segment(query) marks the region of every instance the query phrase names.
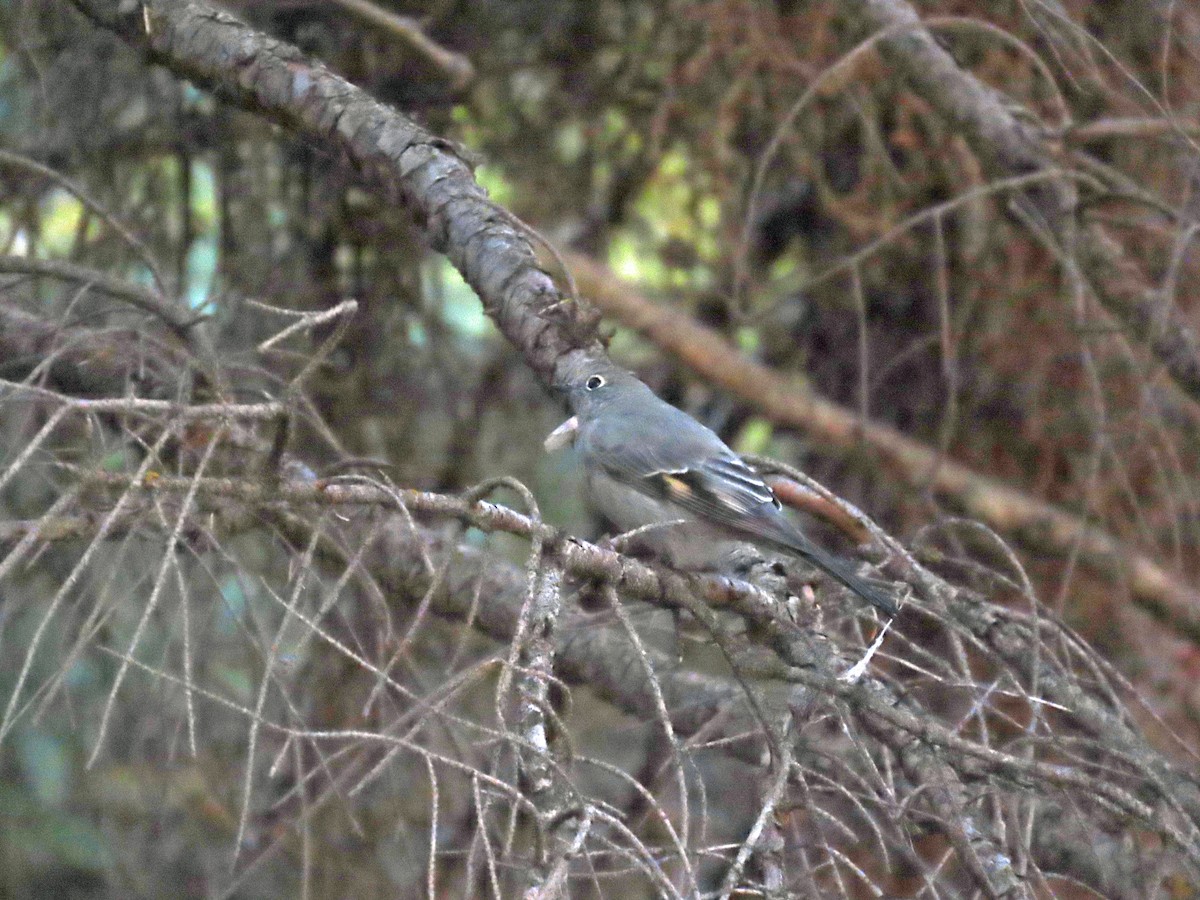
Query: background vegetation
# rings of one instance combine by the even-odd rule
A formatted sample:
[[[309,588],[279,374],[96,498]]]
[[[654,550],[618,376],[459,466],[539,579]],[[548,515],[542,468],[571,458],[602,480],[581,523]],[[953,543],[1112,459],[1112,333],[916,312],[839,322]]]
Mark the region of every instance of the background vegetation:
[[[1200,345],[1196,341],[1200,199],[1200,8],[1189,2],[1110,0],[915,3],[898,0],[258,0],[215,8],[182,0],[7,0],[0,8],[0,893],[8,896],[1196,897],[1200,880],[1200,591]],[[689,581],[588,541],[606,534],[582,501],[576,460],[541,448],[564,409],[545,387],[564,353],[601,347],[757,461],[821,543],[864,561],[908,599],[892,625],[796,563]]]

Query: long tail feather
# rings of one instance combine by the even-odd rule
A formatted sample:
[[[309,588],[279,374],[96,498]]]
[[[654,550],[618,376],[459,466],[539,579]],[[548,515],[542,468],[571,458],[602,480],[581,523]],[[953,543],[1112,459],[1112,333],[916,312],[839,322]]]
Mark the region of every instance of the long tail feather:
[[[854,593],[887,615],[895,616],[900,610],[894,601],[885,591],[869,582],[853,571],[848,562],[832,555],[813,544],[798,531],[787,535],[786,541],[774,536],[771,540],[784,549],[794,553],[828,574]]]

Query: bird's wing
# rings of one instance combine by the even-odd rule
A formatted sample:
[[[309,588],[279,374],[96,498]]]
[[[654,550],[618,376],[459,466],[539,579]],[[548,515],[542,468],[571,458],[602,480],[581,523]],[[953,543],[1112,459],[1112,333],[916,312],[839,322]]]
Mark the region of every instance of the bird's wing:
[[[736,528],[744,529],[748,522],[762,515],[766,509],[779,508],[779,501],[759,475],[737,457],[731,455],[711,457],[680,470],[655,472],[646,476],[647,487],[691,512]]]
[[[619,448],[597,447],[592,457],[608,475],[650,496],[671,502],[696,516],[744,531],[751,521],[780,508],[778,500],[760,476],[710,432],[688,419],[693,428],[672,422],[672,441],[644,440],[625,441]]]
[[[816,547],[781,511],[781,504],[764,480],[709,430],[680,412],[681,419],[659,415],[646,416],[640,424],[646,437],[607,433],[589,440],[590,460],[616,481],[628,484],[642,493],[669,502],[701,518],[790,549],[831,576],[888,615],[895,615],[898,608],[887,592],[857,575],[849,564]],[[672,436],[669,442],[656,438],[664,433]]]

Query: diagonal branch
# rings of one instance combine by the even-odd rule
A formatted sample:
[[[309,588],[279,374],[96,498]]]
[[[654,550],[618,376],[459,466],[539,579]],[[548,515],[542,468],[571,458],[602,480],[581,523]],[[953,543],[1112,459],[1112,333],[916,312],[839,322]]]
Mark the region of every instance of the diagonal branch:
[[[70,0],[78,9],[181,77],[187,78],[238,106],[260,114],[325,149],[345,155],[368,183],[409,208],[433,248],[445,254],[479,296],[486,311],[541,378],[549,383],[558,357],[581,346],[597,349],[594,320],[579,304],[564,302],[550,276],[539,267],[526,234],[510,213],[492,203],[455,147],[302,54],[296,47],[258,32],[224,12],[193,0],[145,0],[136,4],[116,0]]]
[[[905,0],[840,0],[839,6],[853,20],[869,28],[892,31],[878,42],[880,53],[905,77],[915,92],[958,130],[982,163],[986,174],[997,179],[1056,169],[1052,148],[1033,124],[1019,119],[1000,94],[960,67],[921,22],[916,10]],[[1136,339],[1147,346],[1177,386],[1195,402],[1200,402],[1200,340],[1164,295],[1148,282],[1145,273],[1101,223],[1077,217],[1075,191],[1068,180],[1051,180],[1024,195],[1028,210],[1047,227],[1062,250],[1072,259],[1097,299]]]
[[[333,0],[336,4],[395,37],[412,51],[428,61],[439,72],[449,79],[454,89],[462,89],[468,86],[475,76],[474,68],[467,57],[442,47],[425,34],[419,22],[410,17],[394,13],[368,0]]]

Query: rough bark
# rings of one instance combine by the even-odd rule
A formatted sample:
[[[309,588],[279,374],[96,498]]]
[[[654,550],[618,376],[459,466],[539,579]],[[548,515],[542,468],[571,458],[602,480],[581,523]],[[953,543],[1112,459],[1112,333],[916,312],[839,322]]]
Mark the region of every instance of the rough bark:
[[[549,275],[539,267],[526,234],[511,214],[491,202],[472,174],[470,162],[451,142],[432,134],[286,43],[262,34],[224,12],[189,0],[150,0],[139,4],[116,0],[70,0],[78,9],[175,73],[243,108],[259,113],[325,149],[346,155],[367,182],[408,208],[434,250],[444,253],[477,293],[489,315],[543,380],[550,383],[557,359],[576,347],[600,350],[595,335],[595,319],[577,304],[565,301]]]

